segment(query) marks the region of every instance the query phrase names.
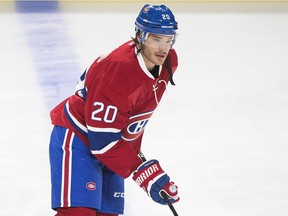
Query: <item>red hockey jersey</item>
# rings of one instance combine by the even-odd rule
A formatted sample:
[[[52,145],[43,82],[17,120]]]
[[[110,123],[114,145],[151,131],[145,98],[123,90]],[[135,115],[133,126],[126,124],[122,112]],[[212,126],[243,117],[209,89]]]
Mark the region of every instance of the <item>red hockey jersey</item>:
[[[50,114],[51,116],[52,124],[68,128],[75,132],[83,141],[91,151],[94,156],[106,166],[124,178],[127,178],[142,162],[138,156],[141,146],[141,142],[145,126],[156,108],[166,88],[169,78],[169,74],[166,68],[161,66],[159,68],[159,77],[155,79],[147,69],[141,54],[136,55],[135,43],[132,41],[128,41],[113,51],[108,56],[99,56],[80,78],[76,89],[75,94],[66,99],[53,109]],[[174,73],[178,65],[177,55],[174,49],[171,49],[168,56],[172,71]]]

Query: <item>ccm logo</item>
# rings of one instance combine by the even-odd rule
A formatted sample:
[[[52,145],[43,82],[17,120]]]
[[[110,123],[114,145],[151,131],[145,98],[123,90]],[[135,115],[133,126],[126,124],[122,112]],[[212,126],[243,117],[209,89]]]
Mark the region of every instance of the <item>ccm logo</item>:
[[[121,198],[119,197],[124,198],[124,193],[122,192],[114,192],[113,198],[114,197],[119,198]]]

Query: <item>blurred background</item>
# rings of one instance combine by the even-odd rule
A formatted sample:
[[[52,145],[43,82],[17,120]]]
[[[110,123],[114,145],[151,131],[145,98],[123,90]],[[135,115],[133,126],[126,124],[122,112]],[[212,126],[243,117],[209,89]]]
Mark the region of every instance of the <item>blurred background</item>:
[[[288,54],[288,1],[282,1],[114,1],[94,1],[0,1],[0,58],[1,86],[0,115],[1,125],[0,146],[0,215],[29,216],[56,214],[50,208],[50,177],[48,152],[50,132],[52,128],[49,116],[50,110],[73,92],[79,77],[95,58],[114,49],[134,36],[134,22],[140,10],[146,3],[167,5],[173,12],[179,24],[179,30],[175,46],[179,59],[179,67],[174,77],[176,86],[168,86],[167,92],[146,128],[143,144],[143,151],[148,159],[155,158],[161,162],[163,168],[179,186],[181,201],[174,205],[179,215],[204,216],[288,216],[288,210]],[[125,216],[136,216],[172,215],[168,207],[155,204],[129,177],[126,182]]]

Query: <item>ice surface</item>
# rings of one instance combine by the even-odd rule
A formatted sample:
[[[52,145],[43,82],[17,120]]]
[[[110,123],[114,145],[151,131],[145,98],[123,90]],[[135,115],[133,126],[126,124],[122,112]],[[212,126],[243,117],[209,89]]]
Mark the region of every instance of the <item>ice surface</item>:
[[[179,35],[175,47],[179,56],[179,68],[175,77],[176,86],[169,86],[167,93],[146,129],[143,145],[143,150],[147,158],[157,158],[170,176],[179,186],[181,201],[174,205],[180,216],[288,216],[288,24],[288,12],[287,5],[252,4],[238,5],[225,3],[225,10],[220,4],[187,4],[176,4],[174,12],[179,23]],[[49,116],[49,110],[73,91],[79,76],[95,57],[109,51],[129,39],[134,33],[134,20],[143,4],[121,5],[110,7],[103,5],[86,8],[82,5],[81,9],[62,3],[50,7],[48,11],[28,10],[20,5],[13,6],[0,3],[0,68],[2,79],[1,84],[2,90],[0,106],[1,132],[0,171],[0,215],[27,216],[55,214],[50,208],[50,181],[48,153],[48,145],[51,127]],[[146,195],[130,178],[126,180],[126,216],[172,215],[168,207],[155,204]]]

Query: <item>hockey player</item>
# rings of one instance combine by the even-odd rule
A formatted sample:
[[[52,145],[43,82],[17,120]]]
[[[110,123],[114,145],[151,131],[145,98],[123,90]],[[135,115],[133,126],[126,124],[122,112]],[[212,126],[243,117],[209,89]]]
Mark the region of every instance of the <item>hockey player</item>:
[[[98,57],[86,71],[81,76],[76,89],[75,94],[66,99],[53,109],[50,114],[53,126],[50,142],[50,156],[52,191],[52,208],[57,211],[56,216],[116,216],[124,212],[124,179],[132,175],[133,180],[146,191],[153,200],[161,204],[167,204],[160,193],[164,191],[172,203],[179,201],[178,191],[176,186],[162,169],[157,160],[142,161],[138,155],[140,151],[144,128],[149,120],[161,99],[168,83],[174,84],[172,76],[178,65],[177,54],[172,47],[175,42],[178,25],[171,10],[163,5],[158,6],[146,4],[142,9],[135,21],[136,36],[107,55]]]

